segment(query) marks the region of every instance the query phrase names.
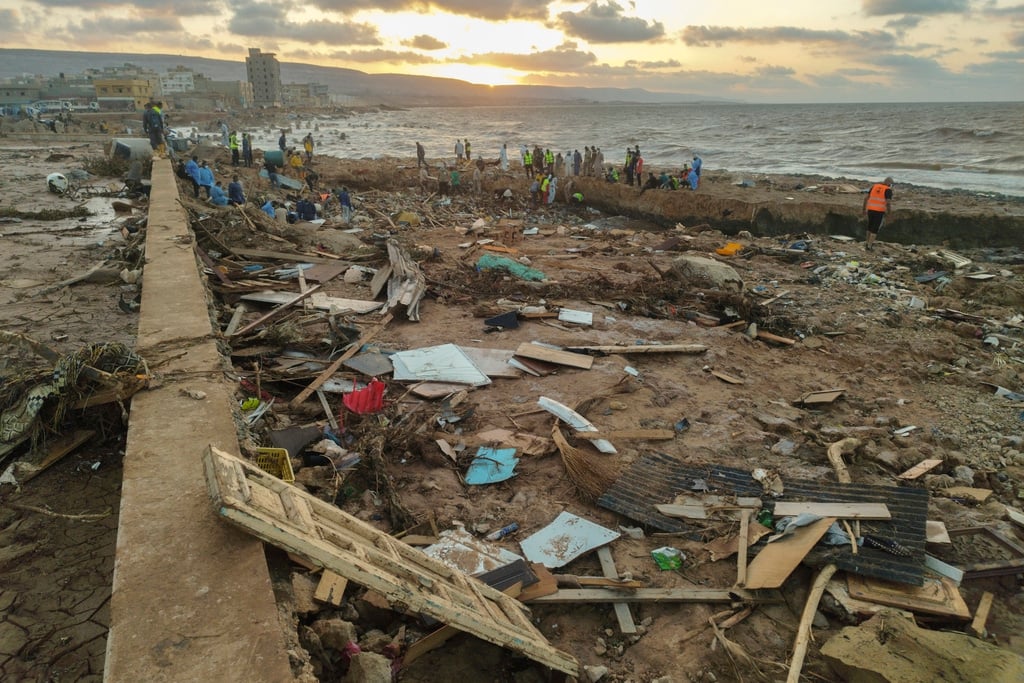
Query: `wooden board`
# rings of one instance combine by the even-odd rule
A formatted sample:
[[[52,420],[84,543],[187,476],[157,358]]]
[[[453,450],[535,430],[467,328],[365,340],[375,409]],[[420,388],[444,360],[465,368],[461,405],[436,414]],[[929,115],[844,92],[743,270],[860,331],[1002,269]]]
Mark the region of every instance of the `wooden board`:
[[[956,586],[950,579],[943,577],[936,579],[926,577],[924,585],[920,587],[884,581],[847,573],[847,581],[849,593],[852,598],[907,609],[914,612],[944,616],[950,616],[966,619],[970,617],[970,611]]]
[[[320,566],[387,597],[389,601],[519,653],[549,668],[579,677],[579,664],[575,658],[552,647],[534,625],[521,603],[399,541],[335,507],[277,479],[245,461],[210,446],[203,455],[209,493],[220,516],[270,544],[305,557]]]
[[[555,349],[530,343],[524,342],[515,350],[515,355],[524,358],[538,360],[559,365],[584,369],[590,369],[595,361],[592,356]]]
[[[33,479],[74,450],[92,438],[97,433],[93,430],[77,430],[70,434],[62,436],[51,444],[42,460],[32,469],[19,474],[19,482],[23,484]]]
[[[632,634],[638,632],[629,607],[626,602],[614,602],[613,607],[619,626],[620,631],[625,634]],[[608,579],[618,579],[619,577],[610,549],[606,546],[598,549],[597,554],[602,570],[604,577]]]
[[[617,602],[640,603],[727,603],[739,601],[755,603],[777,603],[782,601],[781,595],[776,591],[754,592],[736,589],[691,588],[646,588],[631,590],[618,590],[599,588],[590,589],[561,589],[552,594],[528,601],[535,604],[592,603],[612,603]]]
[[[899,479],[904,480],[914,480],[943,463],[943,459],[925,459],[896,477]]]
[[[970,625],[970,630],[977,638],[984,638],[986,634],[986,624],[992,605],[994,597],[993,593],[987,591],[983,593],[973,619]]]
[[[808,392],[802,395],[795,403],[805,405],[829,404],[838,399],[846,390],[844,389],[827,390]]]
[[[720,537],[704,545],[704,549],[708,551],[711,557],[712,562],[727,558],[739,551],[740,540],[738,535]],[[764,536],[772,533],[772,530],[759,523],[750,523],[748,530],[748,546],[753,545]]]
[[[1018,526],[1024,528],[1024,512],[1010,506],[1004,506],[1009,520]]]
[[[315,600],[337,606],[342,605],[343,595],[348,583],[347,579],[329,570],[325,570],[322,574],[313,596]]]
[[[830,517],[821,519],[797,530],[785,538],[766,545],[748,565],[746,589],[775,588],[780,587],[817,542],[823,537],[827,530],[836,520]]]
[[[952,541],[950,536],[944,523],[940,521],[927,520],[926,523],[926,542],[936,544],[951,545]]]
[[[738,385],[742,385],[745,383],[744,380],[735,377],[723,372],[717,371],[711,371],[711,374],[715,377],[729,384]]]
[[[624,355],[633,354],[668,353],[676,353],[696,355],[706,352],[708,347],[701,344],[667,344],[665,345],[621,345],[575,346],[571,348],[582,351],[606,354],[620,354]]]
[[[538,579],[538,582],[524,588],[519,594],[518,599],[523,602],[526,602],[559,592],[558,591],[557,578],[543,564],[537,563],[531,563],[530,567]]]
[[[993,494],[993,490],[962,486],[954,486],[936,491],[934,495],[950,498],[961,498],[978,504],[982,504]]]
[[[833,517],[839,519],[874,520],[891,520],[891,514],[887,506],[882,503],[826,503],[804,502],[776,502],[774,513],[776,518],[786,516],[794,516],[805,513],[813,514],[823,517]]]

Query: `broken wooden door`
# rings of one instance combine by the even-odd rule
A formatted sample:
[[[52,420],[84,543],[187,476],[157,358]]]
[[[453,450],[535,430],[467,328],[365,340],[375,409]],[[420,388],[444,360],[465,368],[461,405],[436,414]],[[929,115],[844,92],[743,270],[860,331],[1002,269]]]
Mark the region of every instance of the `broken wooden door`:
[[[479,581],[445,565],[335,507],[275,478],[249,463],[210,446],[204,454],[207,483],[218,514],[265,541],[299,555],[354,582],[383,594],[394,607],[427,615],[490,642],[522,654],[554,670],[579,676],[578,662],[572,656],[553,648],[531,622],[525,605]]]

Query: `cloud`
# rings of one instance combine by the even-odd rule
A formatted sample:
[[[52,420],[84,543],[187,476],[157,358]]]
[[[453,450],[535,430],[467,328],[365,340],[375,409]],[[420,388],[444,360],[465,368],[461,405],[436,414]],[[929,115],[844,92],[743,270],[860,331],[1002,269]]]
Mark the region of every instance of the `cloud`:
[[[863,12],[869,16],[882,16],[898,14],[909,14],[930,15],[967,12],[969,8],[969,0],[863,0]]]
[[[84,10],[95,11],[124,8],[136,10],[144,13],[165,16],[169,15],[178,16],[202,16],[219,14],[222,9],[219,3],[200,0],[175,0],[171,2],[164,0],[30,0],[35,4],[45,7],[66,7]]]
[[[556,49],[525,54],[515,53],[483,53],[450,60],[450,62],[474,64],[485,64],[524,71],[555,72],[574,73],[585,69],[596,63],[596,56],[591,52],[584,52],[568,46],[563,46]]]
[[[374,10],[393,13],[400,12],[413,12],[423,14],[442,12],[494,21],[517,19],[542,21],[548,18],[548,1],[536,0],[506,0],[502,2],[474,0],[313,0],[312,4],[320,9],[345,14],[350,14],[362,10]]]
[[[647,69],[654,70],[672,68],[678,68],[682,66],[680,62],[674,59],[669,60],[653,61],[647,61],[627,60],[624,64],[626,67],[638,69]]]
[[[420,34],[408,40],[402,41],[402,45],[424,50],[439,50],[448,47],[448,44],[432,36],[424,34]]]
[[[591,43],[623,43],[648,41],[662,38],[665,32],[663,23],[655,21],[648,22],[640,18],[623,16],[623,8],[613,0],[608,0],[607,4],[601,4],[600,1],[593,2],[580,12],[563,12],[559,14],[556,23],[566,34],[584,39]]]
[[[159,22],[150,17],[140,16],[132,18],[118,18],[101,15],[101,16],[84,20],[79,23],[68,23],[62,31],[71,35],[76,42],[85,43],[93,45],[110,41],[112,36],[126,36],[137,39],[140,34],[177,33],[184,33],[184,28],[178,18],[162,18]]]
[[[228,23],[228,29],[237,35],[267,39],[273,38],[294,40],[307,43],[323,43],[329,45],[378,45],[382,44],[375,26],[363,23],[330,21],[324,20],[304,22],[295,22],[288,19],[288,6],[268,3],[255,3],[249,4],[236,0],[232,8],[234,13]]]
[[[750,29],[719,26],[700,26],[690,25],[683,29],[680,36],[684,43],[692,47],[722,46],[727,43],[769,44],[790,43],[844,45],[854,45],[864,51],[893,49],[897,43],[896,36],[889,32],[880,30],[864,31],[821,30],[782,26]]]
[[[337,51],[330,53],[329,58],[352,62],[369,63],[383,62],[395,64],[419,64],[438,63],[433,57],[410,51],[397,51],[378,49],[377,50],[355,51]]]

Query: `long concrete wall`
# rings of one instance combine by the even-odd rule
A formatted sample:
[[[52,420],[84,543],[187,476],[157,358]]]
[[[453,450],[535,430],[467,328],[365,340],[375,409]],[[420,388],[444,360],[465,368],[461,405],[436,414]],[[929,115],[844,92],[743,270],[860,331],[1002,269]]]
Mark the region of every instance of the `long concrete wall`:
[[[192,238],[169,161],[154,162],[137,350],[151,365],[186,352],[159,367],[159,384],[133,397],[126,450],[105,672],[106,682],[179,682],[287,681],[292,679],[261,542],[231,527],[217,517],[207,493],[201,455],[208,443],[237,454],[238,444],[231,408],[232,397],[209,317],[205,290],[192,248]],[[206,392],[206,400],[196,401],[180,391],[186,388]]]

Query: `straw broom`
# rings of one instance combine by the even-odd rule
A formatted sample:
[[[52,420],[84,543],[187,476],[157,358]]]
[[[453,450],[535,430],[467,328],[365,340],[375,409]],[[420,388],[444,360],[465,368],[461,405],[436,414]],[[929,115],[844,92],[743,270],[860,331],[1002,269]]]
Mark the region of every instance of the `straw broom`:
[[[557,418],[552,427],[552,438],[559,452],[568,476],[582,498],[588,501],[593,501],[600,497],[604,492],[619,477],[619,464],[608,455],[597,453],[587,453],[569,444],[560,428]],[[583,401],[575,406],[574,410],[581,415],[608,396],[621,393],[624,389],[614,389],[610,391]]]

